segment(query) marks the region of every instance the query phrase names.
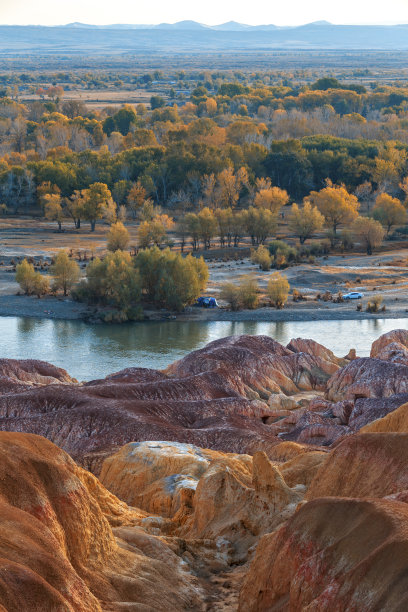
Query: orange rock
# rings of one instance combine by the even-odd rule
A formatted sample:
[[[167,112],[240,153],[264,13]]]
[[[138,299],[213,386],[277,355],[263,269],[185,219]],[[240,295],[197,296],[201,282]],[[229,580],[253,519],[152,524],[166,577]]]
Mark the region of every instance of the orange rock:
[[[186,573],[179,557],[161,540],[145,533],[137,525],[145,514],[129,508],[105,489],[94,476],[79,468],[68,455],[43,438],[31,435],[14,433],[0,433],[0,575],[0,607],[10,612],[21,610],[71,610],[77,612],[100,612],[104,610],[143,609],[147,601],[150,611],[200,609],[200,592],[194,579]],[[111,525],[118,525],[119,532],[115,538]]]
[[[360,431],[363,432],[382,433],[380,432],[392,433],[390,432],[408,433],[408,404],[406,403],[384,417],[380,419],[376,420],[362,428]]]
[[[320,497],[383,497],[403,490],[408,489],[408,434],[385,433],[381,434],[365,433],[351,436],[344,439],[329,455],[327,460],[317,473],[306,495],[308,500]]]

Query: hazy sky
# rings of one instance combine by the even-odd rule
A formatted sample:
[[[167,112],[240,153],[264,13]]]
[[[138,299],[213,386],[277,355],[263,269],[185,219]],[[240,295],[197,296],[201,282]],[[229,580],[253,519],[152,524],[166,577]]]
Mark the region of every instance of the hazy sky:
[[[191,0],[7,0],[0,0],[0,24],[63,24],[76,21],[98,24],[117,23],[148,23],[173,22],[185,19],[190,19],[211,25],[233,20],[251,24],[297,25],[317,20],[326,20],[336,23],[376,23],[381,24],[408,23],[408,0],[281,0],[207,0],[199,2]]]

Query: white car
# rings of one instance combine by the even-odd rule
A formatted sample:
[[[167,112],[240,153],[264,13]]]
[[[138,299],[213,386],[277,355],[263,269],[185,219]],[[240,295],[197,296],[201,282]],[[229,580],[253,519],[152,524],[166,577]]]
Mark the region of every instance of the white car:
[[[363,294],[360,292],[352,292],[342,295],[342,298],[345,300],[357,299],[361,299],[363,298]]]

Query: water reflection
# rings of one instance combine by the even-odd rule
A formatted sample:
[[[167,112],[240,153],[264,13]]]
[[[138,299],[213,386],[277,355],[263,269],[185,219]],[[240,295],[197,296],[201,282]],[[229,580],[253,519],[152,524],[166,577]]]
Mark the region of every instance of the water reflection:
[[[293,337],[311,338],[323,344],[340,356],[345,355],[353,346],[361,356],[369,354],[371,343],[381,334],[398,327],[407,328],[407,320],[314,321],[310,322],[257,322],[253,321],[237,322],[151,322],[121,325],[101,325],[91,326],[79,321],[59,321],[12,317],[0,317],[1,357],[43,359],[65,368],[74,376],[81,380],[103,377],[107,374],[129,366],[163,368],[187,353],[221,337],[245,333],[269,335],[283,344],[287,344]]]

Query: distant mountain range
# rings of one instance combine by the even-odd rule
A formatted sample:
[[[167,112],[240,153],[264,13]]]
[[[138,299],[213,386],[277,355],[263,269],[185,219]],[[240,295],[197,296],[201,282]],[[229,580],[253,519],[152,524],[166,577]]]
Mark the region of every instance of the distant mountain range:
[[[294,29],[299,26],[279,26],[271,24],[255,25],[242,24],[235,21],[230,21],[217,25],[212,26],[189,20],[184,20],[175,23],[145,24],[116,24],[100,25],[86,24],[79,22],[71,23],[61,27],[71,28],[94,29],[130,29],[155,30],[159,29],[172,30],[197,30],[230,31],[240,32],[249,31],[260,31],[283,30]],[[332,25],[329,21],[317,21],[306,25],[315,26],[328,26]]]
[[[284,27],[272,25],[251,26],[232,21],[214,26],[210,26],[191,21],[183,21],[173,24],[145,25],[115,24],[102,26],[77,23],[73,23],[62,26],[0,26],[0,56],[7,57],[30,55],[88,55],[137,54],[142,53],[152,55],[186,53],[229,53],[296,49],[311,50],[408,50],[408,25],[382,26],[352,25],[334,25],[328,22],[320,21],[296,27]]]

